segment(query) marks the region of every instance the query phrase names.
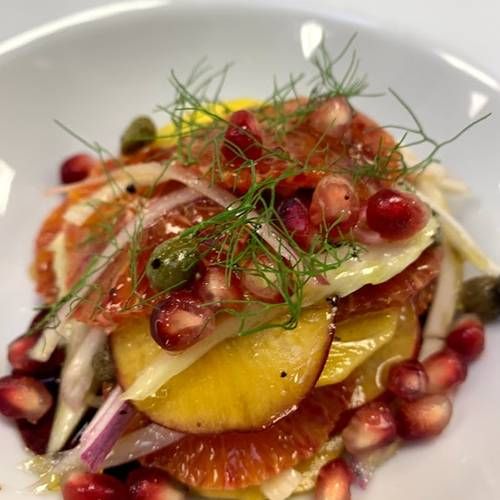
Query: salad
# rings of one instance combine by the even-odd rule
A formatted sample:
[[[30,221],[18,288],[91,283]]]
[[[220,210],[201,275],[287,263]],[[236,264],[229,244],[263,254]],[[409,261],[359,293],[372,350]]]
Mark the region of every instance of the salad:
[[[62,200],[43,222],[35,241],[35,256],[31,272],[42,302],[28,330],[8,346],[11,374],[0,379],[0,412],[14,421],[30,453],[25,466],[39,476],[32,488],[38,493],[58,490],[65,500],[181,499],[190,493],[212,498],[283,500],[298,493],[312,492],[317,499],[347,500],[354,485],[365,487],[376,468],[408,442],[435,438],[449,425],[456,388],[466,379],[467,367],[485,349],[484,323],[500,315],[499,267],[489,259],[448,211],[447,196],[465,193],[466,185],[450,177],[437,160],[440,151],[485,116],[444,141],[432,140],[406,102],[392,90],[391,94],[408,113],[411,126],[381,126],[355,106],[351,99],[367,95],[366,79],[358,74],[358,62],[350,42],[334,59],[322,45],[315,54],[310,75],[292,75],[284,85],[276,83],[269,98],[224,100],[220,96],[230,66],[214,71],[202,61],[183,79],[172,73],[173,103],[158,108],[168,124],[159,130],[149,116],[136,117],[122,135],[119,156],[61,126],[93,150],[67,158],[60,168],[61,184],[48,191]],[[464,282],[462,269],[468,262],[479,275]],[[426,151],[419,160],[411,150]]]

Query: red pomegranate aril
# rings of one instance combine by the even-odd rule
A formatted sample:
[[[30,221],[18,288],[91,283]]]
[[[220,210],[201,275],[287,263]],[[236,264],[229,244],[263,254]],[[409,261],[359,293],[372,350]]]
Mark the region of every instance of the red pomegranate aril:
[[[396,412],[396,418],[399,436],[407,440],[416,440],[430,438],[439,435],[446,427],[451,419],[452,411],[452,404],[446,395],[438,394],[433,395],[427,395],[414,401],[400,401]]]
[[[485,335],[484,326],[479,318],[474,315],[463,315],[455,324],[447,338],[447,346],[459,354],[468,362],[475,360],[484,350],[485,342]]]
[[[359,203],[358,198],[351,183],[345,178],[337,175],[329,174],[321,179],[318,183],[313,194],[311,204],[309,211],[311,220],[314,225],[325,228],[329,231],[329,237],[333,239],[338,238],[341,234],[345,234],[355,225],[358,220],[359,214]]]
[[[0,413],[7,417],[14,419],[25,419],[32,423],[36,423],[39,420],[48,412],[52,405],[53,400],[52,396],[43,384],[39,381],[33,378],[24,376],[7,376],[0,379]]]
[[[335,138],[339,138],[343,136],[352,120],[352,110],[346,98],[342,97],[335,97],[325,101],[319,105],[317,109],[312,112],[309,119],[312,128],[323,135]]]
[[[241,282],[244,289],[257,299],[263,302],[270,303],[278,303],[283,301],[283,297],[279,289],[277,279],[276,273],[273,269],[273,264],[268,257],[264,255],[258,258],[259,263],[250,262],[246,265],[241,277]]]
[[[163,470],[156,468],[151,468],[141,467],[132,471],[127,477],[128,497],[129,500],[183,500],[185,496],[184,492],[174,487],[170,478]]]
[[[321,468],[318,477],[315,490],[315,500],[351,500],[350,488],[353,481],[353,475],[350,469],[342,459],[334,459]]]
[[[389,372],[388,381],[388,390],[402,399],[411,401],[417,399],[427,393],[428,377],[422,364],[416,360],[407,360],[392,366]]]
[[[14,373],[17,374],[28,374],[42,376],[51,375],[57,373],[61,366],[64,356],[64,351],[58,348],[47,362],[39,362],[31,359],[30,352],[40,337],[40,334],[27,334],[19,337],[10,343],[8,347],[8,359]]]
[[[424,360],[423,365],[428,377],[428,382],[427,393],[432,394],[442,393],[461,383],[465,380],[467,373],[467,365],[461,356],[451,349],[445,349],[433,354]]]
[[[126,487],[117,479],[109,475],[103,474],[83,472],[72,472],[67,476],[62,488],[63,500],[126,500],[128,497]]]
[[[371,402],[358,409],[354,414],[342,433],[344,444],[348,452],[354,455],[374,450],[390,443],[396,438],[396,427],[393,415],[389,407],[383,403],[379,402]]]
[[[69,184],[81,181],[88,177],[92,169],[96,165],[96,160],[92,156],[85,154],[77,154],[66,159],[62,164],[60,168],[60,176],[62,184]]]
[[[224,136],[224,140],[221,151],[226,161],[236,166],[239,166],[248,160],[256,161],[263,155],[262,144],[262,137],[259,125],[253,113],[247,110],[240,110],[233,113],[229,119],[229,123]]]
[[[370,246],[379,245],[385,241],[380,234],[373,230],[369,228],[366,219],[366,205],[360,208],[359,217],[357,222],[353,229],[353,236],[356,241],[364,245]]]
[[[284,201],[279,205],[278,214],[283,224],[289,233],[301,248],[305,250],[311,249],[315,234],[314,229],[309,217],[309,209],[299,197],[293,197]]]
[[[399,191],[392,189],[382,189],[369,198],[367,204],[366,218],[368,226],[373,230],[377,232],[384,238],[391,240],[400,240],[409,238],[422,229],[426,224],[430,216],[430,212],[421,200],[413,194]]]
[[[237,276],[235,274],[227,275],[225,271],[222,267],[213,266],[209,266],[195,284],[195,291],[205,305],[216,309],[223,308],[238,309],[241,305],[240,301],[242,301],[243,297]]]
[[[199,299],[195,297],[192,293],[182,291],[180,292],[174,292],[166,299],[156,305],[150,319],[150,328],[153,339],[164,349],[171,351],[181,351],[193,345],[203,338],[211,334],[215,328],[214,315],[211,309],[203,305]]]

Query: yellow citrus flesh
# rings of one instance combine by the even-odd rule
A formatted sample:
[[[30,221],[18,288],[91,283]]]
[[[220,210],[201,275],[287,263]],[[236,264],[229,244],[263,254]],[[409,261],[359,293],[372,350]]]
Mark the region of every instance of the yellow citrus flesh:
[[[420,338],[420,325],[413,307],[409,305],[400,309],[398,322],[395,334],[392,340],[376,352],[350,375],[346,383],[354,387],[350,405],[353,409],[374,399],[380,395],[386,390],[388,373],[391,366],[403,360],[414,358]]]
[[[378,350],[389,342],[395,335],[398,323],[399,313],[398,307],[385,310],[369,313],[341,322],[336,326],[335,337],[330,349],[328,357],[318,382],[317,386],[336,384],[344,380],[359,366]]]
[[[173,123],[168,123],[159,130],[157,134],[156,145],[160,147],[167,147],[176,144],[180,134],[188,134],[195,125],[203,125],[208,124],[213,121],[212,115],[218,116],[224,118],[230,113],[242,109],[247,109],[254,108],[260,105],[261,101],[248,98],[241,98],[230,100],[219,103],[206,103],[206,112],[201,111],[185,112],[184,120],[180,132]]]
[[[293,330],[278,328],[269,329],[246,336],[230,338],[215,347],[183,372],[177,375],[159,389],[156,394],[134,404],[152,420],[167,427],[189,433],[212,433],[233,430],[259,429],[277,420],[293,410],[315,384],[324,364],[331,341],[329,330],[329,309],[326,305],[303,311],[297,327]],[[112,334],[111,341],[118,379],[124,388],[128,388],[143,369],[154,360],[161,349],[151,338],[148,321],[141,319],[125,323]]]

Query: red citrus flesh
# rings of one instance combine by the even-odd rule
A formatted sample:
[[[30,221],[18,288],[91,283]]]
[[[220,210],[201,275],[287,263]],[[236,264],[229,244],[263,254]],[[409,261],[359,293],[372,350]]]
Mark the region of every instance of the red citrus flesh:
[[[419,292],[423,291],[434,282],[439,273],[442,256],[442,251],[440,247],[431,247],[424,251],[420,257],[403,271],[389,280],[378,285],[367,285],[350,295],[340,300],[336,319],[340,321],[355,314],[361,314],[373,310],[379,310],[394,306],[401,306],[418,297]]]
[[[265,480],[311,457],[327,439],[346,406],[347,389],[342,385],[319,388],[315,390],[301,403],[296,411],[264,430],[253,432],[231,432],[207,435],[188,435],[167,448],[145,458],[143,462],[166,470],[171,476],[193,488],[208,490],[237,489],[260,484]]]

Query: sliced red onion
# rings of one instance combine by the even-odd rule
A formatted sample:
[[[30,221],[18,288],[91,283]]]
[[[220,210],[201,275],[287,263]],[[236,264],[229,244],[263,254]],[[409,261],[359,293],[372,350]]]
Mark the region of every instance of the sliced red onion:
[[[180,189],[160,198],[151,200],[140,214],[128,223],[105,249],[99,257],[101,262],[105,262],[114,256],[130,242],[130,238],[136,229],[139,219],[143,229],[152,225],[163,215],[176,207],[187,203],[200,197],[199,193],[191,189]],[[69,301],[59,310],[55,319],[56,328],[46,328],[31,352],[31,358],[43,362],[48,360],[59,343],[60,338],[69,335],[65,330],[67,320],[75,306],[74,301]],[[83,297],[90,291],[93,285],[105,271],[108,266],[100,265],[93,272],[78,296]]]
[[[103,330],[96,328],[92,328],[87,334],[65,367],[61,381],[60,392],[61,396],[70,407],[74,409],[80,408],[93,380],[94,374],[92,363],[95,354],[101,349],[105,342],[106,338],[106,334]]]
[[[105,402],[98,411],[81,437],[79,454],[82,461],[92,472],[100,469],[102,464],[113,447],[121,435],[135,413],[135,409],[127,402],[123,401],[121,388],[118,385],[110,394]]]
[[[103,465],[104,468],[112,467],[126,463],[157,451],[166,447],[182,438],[183,434],[166,428],[156,424],[152,424],[127,434],[118,440],[106,459]]]

